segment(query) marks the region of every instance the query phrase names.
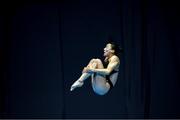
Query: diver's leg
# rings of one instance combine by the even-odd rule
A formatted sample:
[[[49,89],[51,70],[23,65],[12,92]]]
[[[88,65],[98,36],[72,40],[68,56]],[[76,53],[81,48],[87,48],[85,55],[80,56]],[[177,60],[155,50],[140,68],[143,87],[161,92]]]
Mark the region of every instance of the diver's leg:
[[[99,74],[92,74],[91,77],[91,81],[94,92],[100,95],[104,95],[105,94],[109,91],[110,87],[109,83],[107,83],[105,75],[104,76]],[[97,66],[96,67],[96,68],[103,69],[104,67],[101,60],[100,59],[96,59]]]
[[[80,87],[83,85],[85,79],[86,80],[89,76],[90,78],[91,73],[82,73],[82,74],[79,78],[79,79],[75,81],[71,87],[70,91],[73,91],[75,88]],[[92,59],[87,66],[87,67],[92,68],[96,68],[97,65],[96,60],[97,59]]]

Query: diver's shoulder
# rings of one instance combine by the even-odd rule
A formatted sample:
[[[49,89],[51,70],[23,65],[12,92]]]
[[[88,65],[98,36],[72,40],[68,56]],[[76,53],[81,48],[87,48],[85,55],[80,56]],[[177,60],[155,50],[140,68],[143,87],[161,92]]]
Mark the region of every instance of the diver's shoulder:
[[[112,58],[112,60],[120,61],[119,57],[115,55],[113,55]]]

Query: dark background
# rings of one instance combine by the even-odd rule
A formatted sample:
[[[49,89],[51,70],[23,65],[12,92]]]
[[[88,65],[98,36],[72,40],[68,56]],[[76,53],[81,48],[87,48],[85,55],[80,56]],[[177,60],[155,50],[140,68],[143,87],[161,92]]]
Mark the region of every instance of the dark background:
[[[180,76],[179,72],[180,64],[179,31],[178,4],[174,1],[167,2],[158,0],[149,0],[145,1],[141,0],[99,0],[79,0],[73,1],[69,0],[65,0],[60,2],[50,1],[52,2],[27,2],[13,2],[1,3],[0,28],[0,114],[0,118],[180,118],[180,98],[179,94],[180,90]],[[124,52],[121,56],[120,74],[116,85],[109,93],[104,96],[98,96],[93,91],[90,83],[90,79],[87,80],[83,87],[71,92],[69,90],[73,82],[78,79],[84,66],[93,58],[99,58],[103,59],[103,48],[110,35],[119,45],[124,48]]]

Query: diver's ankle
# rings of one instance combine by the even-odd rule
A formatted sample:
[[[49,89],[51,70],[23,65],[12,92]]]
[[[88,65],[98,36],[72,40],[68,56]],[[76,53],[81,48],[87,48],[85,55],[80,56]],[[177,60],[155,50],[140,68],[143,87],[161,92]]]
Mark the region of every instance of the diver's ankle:
[[[81,80],[77,80],[81,83],[85,82],[82,80]]]

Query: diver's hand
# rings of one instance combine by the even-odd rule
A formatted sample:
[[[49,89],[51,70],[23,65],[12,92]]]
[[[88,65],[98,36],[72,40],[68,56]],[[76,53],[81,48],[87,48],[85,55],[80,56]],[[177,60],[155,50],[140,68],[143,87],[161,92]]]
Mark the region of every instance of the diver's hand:
[[[90,73],[94,72],[93,69],[92,69],[88,67],[84,67],[83,71],[81,72],[84,73]]]

